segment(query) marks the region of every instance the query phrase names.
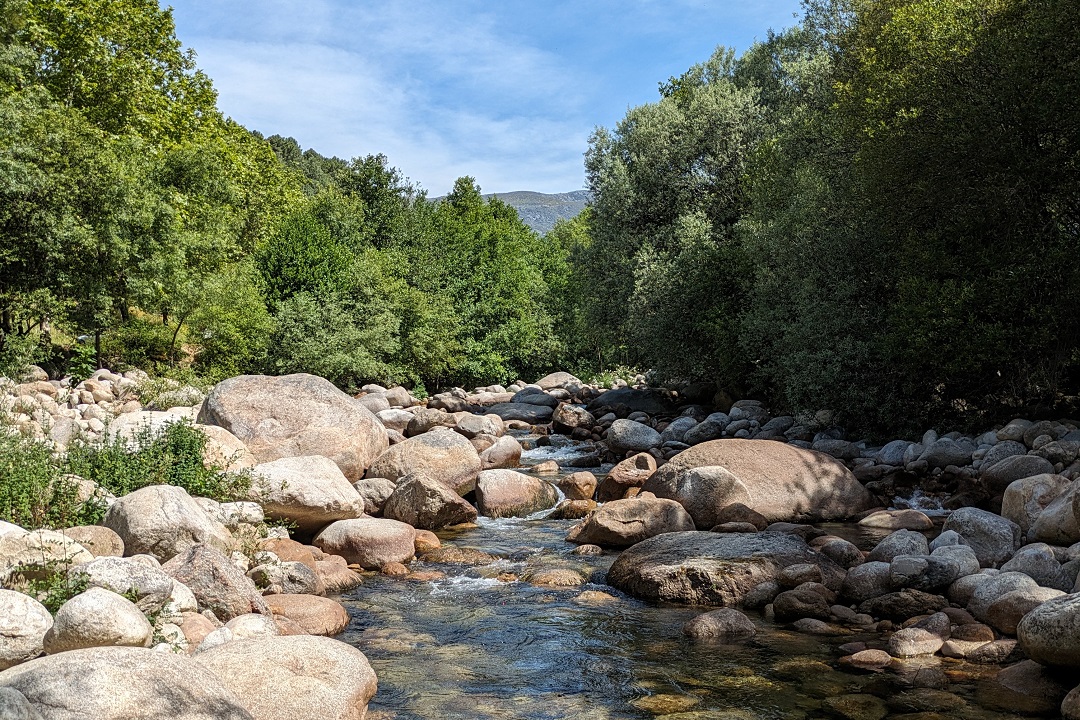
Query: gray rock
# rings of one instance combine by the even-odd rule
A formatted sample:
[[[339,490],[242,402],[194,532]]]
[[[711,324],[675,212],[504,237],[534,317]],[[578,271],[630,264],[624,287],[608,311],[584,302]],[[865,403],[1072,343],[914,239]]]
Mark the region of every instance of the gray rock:
[[[929,591],[940,589],[949,585],[959,577],[960,572],[958,564],[946,557],[928,555],[924,556],[898,555],[891,560],[890,565],[891,584],[894,589],[907,588]]]
[[[1032,454],[1046,459],[1053,464],[1059,464],[1068,465],[1077,459],[1078,452],[1080,452],[1080,442],[1059,440],[1048,443],[1031,452]]]
[[[366,468],[388,447],[386,432],[374,414],[326,380],[312,375],[297,374],[278,377],[258,376],[239,376],[221,382],[211,390],[199,414],[199,423],[223,427],[244,442],[260,463],[287,457],[321,455],[331,458],[350,481],[360,480]]]
[[[118,534],[124,543],[127,554],[148,554],[163,562],[197,544],[210,543],[222,547],[228,545],[230,534],[223,524],[212,519],[188,494],[183,488],[163,485],[153,485],[135,491],[118,499],[107,511],[103,524]]]
[[[132,599],[143,613],[152,613],[161,610],[173,593],[174,579],[159,568],[129,558],[103,557],[74,567],[68,571],[68,579],[74,582],[85,581],[88,587],[103,588]]]
[[[1010,483],[1016,480],[1036,475],[1053,473],[1054,469],[1052,464],[1046,459],[1031,455],[1016,455],[1001,460],[993,465],[988,465],[984,462],[980,470],[981,480],[988,491],[992,494],[1003,493]]]
[[[690,516],[680,504],[672,500],[644,497],[635,497],[630,499],[607,502],[592,513],[581,523],[572,528],[566,537],[568,541],[578,544],[591,544],[609,547],[628,547],[658,535],[693,530],[695,526]]]
[[[1028,532],[1028,540],[1045,542],[1054,545],[1070,545],[1080,540],[1080,519],[1077,512],[1077,505],[1080,501],[1080,482],[1072,481],[1063,492],[1051,501],[1035,520]]]
[[[695,605],[737,606],[756,585],[775,580],[782,568],[792,564],[810,562],[819,564],[825,577],[832,583],[838,580],[843,571],[832,562],[812,551],[801,538],[786,533],[724,534],[698,531],[668,533],[645,540],[624,551],[610,568],[606,578],[609,584],[635,597],[652,602],[672,602]]]
[[[821,439],[814,442],[812,446],[813,450],[826,454],[841,460],[852,460],[861,456],[861,449],[849,441],[833,439]]]
[[[1022,442],[1026,430],[1032,426],[1031,421],[1022,418],[1018,418],[1011,421],[996,433],[999,441],[1013,441]]]
[[[756,634],[756,626],[745,614],[733,608],[721,608],[697,616],[686,623],[682,630],[684,635],[696,639],[715,639],[725,641],[737,640],[751,637]]]
[[[9,687],[0,687],[0,718],[7,720],[42,720],[41,715],[32,707],[27,699],[19,691]]]
[[[294,594],[307,594],[318,595],[325,591],[315,571],[303,563],[295,561],[287,561],[260,565],[252,569],[247,574],[260,589],[273,588],[277,593]],[[252,613],[237,617],[253,617]],[[254,617],[266,617],[255,613]]]
[[[607,445],[616,452],[624,452],[628,451],[641,452],[647,451],[653,448],[660,447],[663,443],[660,433],[647,425],[635,421],[619,419],[614,421],[608,431],[607,438]]]
[[[1007,592],[992,601],[986,611],[985,616],[985,622],[1006,635],[1015,635],[1018,624],[1026,614],[1048,600],[1065,595],[1062,591],[1044,587],[1018,589]]]
[[[473,506],[443,484],[423,473],[414,473],[400,479],[397,485],[382,507],[383,517],[400,521],[417,528],[435,530],[451,525],[476,521],[477,511]]]
[[[977,588],[991,579],[991,578],[1001,573],[997,570],[985,569],[975,574],[963,576],[959,578],[949,587],[947,594],[950,600],[958,605],[965,606],[970,602]]]
[[[43,646],[46,653],[53,654],[85,648],[115,646],[150,647],[154,629],[140,609],[129,600],[114,592],[98,587],[93,587],[63,603],[57,613],[52,626],[44,637]]]
[[[254,469],[256,479],[252,486],[251,497],[259,503],[268,517],[293,522],[302,533],[313,533],[332,521],[360,517],[364,511],[364,501],[334,461],[326,457],[315,455],[283,458],[257,465]]]
[[[1021,442],[1011,440],[1007,440],[998,443],[988,450],[981,460],[981,468],[989,468],[1007,457],[1022,456],[1027,454],[1027,447]]]
[[[987,612],[991,604],[1000,597],[1010,592],[1017,591],[1033,591],[1038,588],[1037,583],[1026,574],[1015,572],[1003,572],[977,585],[967,606],[968,611],[977,619],[985,622],[987,618]]]
[[[892,590],[891,568],[890,563],[875,561],[870,561],[849,569],[841,589],[841,595],[856,602],[860,602],[883,595]]]
[[[1049,421],[1040,421],[1033,424],[1024,431],[1024,443],[1030,448],[1034,447],[1036,439],[1044,435],[1049,436],[1052,441],[1065,435],[1067,431],[1061,424]]]
[[[163,571],[190,589],[197,599],[200,608],[212,610],[219,619],[226,621],[234,617],[250,613],[270,614],[269,609],[256,585],[224,554],[212,547],[204,545],[195,545],[182,554],[176,556],[162,566]]]
[[[1042,586],[1068,592],[1073,588],[1074,580],[1065,573],[1057,559],[1051,547],[1043,543],[1035,543],[1026,546],[1017,551],[1013,557],[1001,567],[1002,573],[1019,572],[1026,574]]]
[[[1020,546],[1020,528],[1016,523],[984,510],[968,507],[954,511],[944,523],[943,530],[953,530],[959,534],[965,544],[971,546],[983,567],[997,567],[1010,558]]]
[[[482,470],[519,467],[522,448],[518,440],[508,435],[503,435],[494,444],[482,451],[479,455]],[[597,458],[596,465],[601,464]]]
[[[280,720],[356,720],[365,716],[367,705],[377,689],[376,676],[363,653],[348,644],[325,637],[297,635],[237,640],[195,655],[196,661],[207,669],[258,718]]]
[[[533,425],[546,423],[552,419],[555,408],[541,405],[522,403],[498,403],[487,408],[489,413],[497,415],[504,421],[514,420],[528,423]]]
[[[927,463],[930,468],[942,468],[952,465],[960,467],[970,465],[975,447],[966,439],[955,441],[942,438],[927,446],[918,459]]]
[[[450,429],[440,427],[410,438],[389,448],[372,463],[367,473],[373,477],[383,477],[395,482],[407,475],[419,473],[438,480],[458,494],[463,496],[474,490],[477,476],[480,471],[481,463],[478,453],[468,439]]]
[[[749,506],[752,501],[751,496],[741,481],[724,468],[715,466],[704,466],[689,469],[676,476],[673,499],[683,505],[693,520],[696,528],[711,528],[721,523],[721,511],[730,504],[739,503]]]
[[[959,544],[957,545],[943,545],[932,550],[931,557],[942,559],[956,566],[956,578],[978,573],[980,569],[980,564],[972,548],[966,545]]]
[[[905,453],[907,449],[912,443],[902,440],[894,440],[884,446],[877,454],[876,460],[880,464],[895,466],[903,466],[905,463]]]
[[[0,670],[4,670],[8,668],[34,658],[43,653],[43,640],[53,624],[53,618],[45,607],[35,599],[25,594],[11,590],[0,589]]]
[[[65,652],[36,659],[0,673],[0,686],[18,690],[46,720],[130,720],[134,717],[165,718],[172,720],[253,720],[252,716],[232,692],[227,690],[217,676],[190,658],[143,648],[123,647],[99,647]]]
[[[961,536],[956,532],[952,530],[945,530],[938,535],[935,539],[931,541],[929,546],[932,551],[936,550],[941,547],[960,545],[963,544]]]
[[[568,372],[558,371],[545,376],[534,383],[535,385],[544,390],[551,390],[557,388],[567,389],[574,386],[581,388],[584,384],[582,381]]]
[[[362,479],[353,483],[353,487],[362,498],[364,505],[364,512],[370,515],[379,515],[383,505],[393,492],[396,486],[394,482],[386,478],[371,477]]]
[[[476,496],[479,513],[487,517],[521,517],[553,507],[558,502],[558,493],[552,485],[538,478],[508,469],[482,470],[477,481]]]
[[[414,543],[416,532],[414,528],[404,523],[388,519],[361,518],[357,519],[337,521],[321,531],[313,541],[314,545],[328,554],[342,556],[350,564],[359,564],[365,569],[376,570],[389,563],[406,563],[413,558],[415,550]]]
[[[695,445],[714,440],[719,439],[730,422],[730,417],[725,413],[713,413],[704,420],[686,431],[682,441],[689,445]]]
[[[898,530],[883,538],[868,555],[867,560],[872,561],[890,562],[896,557],[902,555],[911,556],[928,555],[930,551],[927,540],[922,533],[910,530]]]
[[[1080,594],[1070,594],[1046,601],[1026,614],[1017,626],[1017,638],[1021,647],[1029,658],[1045,665],[1073,668],[1080,668]]]
[[[568,434],[577,429],[591,430],[596,424],[595,418],[585,409],[576,405],[562,403],[555,409],[552,419],[554,430],[559,433]]]
[[[663,443],[674,441],[680,443],[684,441],[688,432],[699,424],[693,417],[679,417],[672,421],[661,433],[661,439]]]
[[[605,392],[588,404],[587,409],[595,415],[601,408],[614,408],[621,405],[626,407],[633,412],[644,412],[651,416],[675,414],[675,407],[669,394],[663,391],[652,389],[622,388]]]
[[[1001,515],[1017,524],[1021,529],[1022,533],[1027,534],[1045,509],[1069,488],[1070,481],[1061,475],[1049,474],[1042,474],[1014,481],[1007,487],[1003,496]]]

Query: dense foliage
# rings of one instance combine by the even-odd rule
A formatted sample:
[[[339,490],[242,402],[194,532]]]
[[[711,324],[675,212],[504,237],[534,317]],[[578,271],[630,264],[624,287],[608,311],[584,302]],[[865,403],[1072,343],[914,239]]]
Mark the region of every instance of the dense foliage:
[[[9,373],[33,360],[61,373],[85,363],[88,352],[75,339],[92,342],[94,363],[120,368],[130,364],[158,373],[188,366],[209,380],[246,372],[314,372],[348,388],[371,382],[405,382],[417,386],[513,379],[520,374],[548,368],[560,359],[547,285],[568,274],[566,262],[499,200],[484,201],[472,180],[464,177],[447,199],[431,203],[380,155],[346,161],[303,150],[291,138],[263,138],[222,117],[211,83],[176,39],[171,13],[151,0],[0,0],[0,366]]]
[[[197,373],[210,380],[244,372],[314,372],[350,389],[368,382],[403,382],[418,389],[506,381],[559,368],[592,373],[618,365],[654,368],[661,378],[711,381],[734,395],[759,395],[780,411],[830,409],[848,425],[888,433],[930,422],[983,423],[1028,402],[1058,407],[1080,385],[1080,275],[1076,262],[1080,229],[1080,11],[1068,0],[807,0],[802,22],[736,55],[722,47],[708,60],[661,84],[657,102],[631,109],[615,128],[595,131],[585,161],[592,206],[541,239],[501,200],[485,200],[472,178],[461,178],[447,197],[432,202],[379,155],[345,160],[302,149],[294,139],[253,133],[220,115],[211,83],[176,39],[170,12],[150,0],[0,0],[0,371],[37,361],[58,372],[86,373],[92,364]]]
[[[1054,404],[1080,383],[1080,273],[1075,261],[1080,245],[1080,66],[1080,13],[1074,3],[1014,0],[839,0],[808,3],[802,24],[752,47],[736,61],[727,50],[663,85],[659,102],[631,110],[614,131],[597,131],[586,163],[594,199],[591,246],[581,253],[584,281],[603,289],[585,311],[593,332],[607,334],[609,348],[624,347],[631,362],[655,366],[669,375],[711,379],[793,410],[833,409],[850,423],[871,430],[894,430],[935,421],[984,422],[1029,401]]]

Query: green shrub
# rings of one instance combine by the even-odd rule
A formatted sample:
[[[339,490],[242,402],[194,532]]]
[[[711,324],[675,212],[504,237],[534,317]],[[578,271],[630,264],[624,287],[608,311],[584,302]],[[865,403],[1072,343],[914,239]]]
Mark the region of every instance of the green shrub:
[[[227,502],[245,498],[251,486],[251,475],[244,473],[227,473],[216,467],[205,467],[202,454],[207,440],[205,435],[186,421],[169,424],[157,435],[148,427],[142,429],[132,438],[117,437],[95,443],[74,444],[69,450],[66,461],[68,471],[93,481],[114,494],[120,496],[151,485],[170,485],[182,487],[191,495]]]
[[[103,509],[98,503],[79,503],[76,485],[64,477],[52,457],[49,448],[43,444],[21,436],[10,434],[3,427],[0,431],[0,520],[34,529],[44,527],[61,528],[94,523],[102,517]]]
[[[164,372],[174,364],[173,329],[153,320],[136,317],[110,330],[102,336],[102,362],[108,367],[119,369],[139,368],[153,374]]]
[[[47,564],[43,572],[37,567],[19,590],[35,598],[54,616],[62,605],[72,598],[86,591],[89,586],[89,576],[83,573],[69,573],[69,563],[54,561]]]
[[[21,380],[29,365],[40,362],[44,356],[44,351],[40,343],[38,334],[0,334],[0,376]]]

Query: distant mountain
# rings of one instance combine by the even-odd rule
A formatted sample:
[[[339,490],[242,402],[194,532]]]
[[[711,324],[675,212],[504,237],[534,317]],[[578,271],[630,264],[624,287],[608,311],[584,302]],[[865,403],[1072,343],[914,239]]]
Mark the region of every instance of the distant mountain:
[[[552,229],[557,220],[574,218],[584,208],[589,199],[589,192],[584,190],[550,194],[528,191],[519,191],[482,195],[486,200],[495,197],[515,208],[523,221],[538,233],[543,234]],[[443,197],[435,197],[432,201],[440,201]]]
[[[570,192],[549,194],[527,191],[520,191],[493,194],[502,201],[515,208],[523,221],[538,233],[543,234],[551,230],[558,219],[569,219],[580,213],[589,200],[589,192],[584,190]],[[487,199],[493,195],[484,195]]]

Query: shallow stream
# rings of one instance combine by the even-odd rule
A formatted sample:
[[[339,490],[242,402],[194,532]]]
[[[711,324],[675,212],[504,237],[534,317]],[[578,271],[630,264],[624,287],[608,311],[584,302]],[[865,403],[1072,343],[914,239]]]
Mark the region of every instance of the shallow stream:
[[[1022,717],[1011,710],[1031,710],[1031,702],[1002,689],[992,678],[999,668],[934,658],[906,664],[903,670],[869,674],[840,668],[841,643],[879,640],[873,633],[828,637],[811,636],[765,622],[758,613],[749,613],[759,628],[754,639],[732,645],[692,641],[682,636],[682,625],[702,609],[651,606],[628,597],[603,584],[603,575],[618,553],[594,557],[572,555],[573,546],[563,539],[573,521],[481,519],[477,528],[441,534],[444,546],[480,550],[500,559],[477,567],[414,562],[410,578],[372,576],[343,599],[353,620],[341,638],[365,652],[379,678],[379,692],[369,706],[369,720],[539,719],[793,720],[819,718],[934,720],[999,720]],[[542,587],[518,580],[541,568],[573,568],[593,582],[570,588]],[[863,547],[871,547],[884,533],[868,533],[851,526],[827,526]],[[539,461],[552,452],[529,452],[529,465]]]

